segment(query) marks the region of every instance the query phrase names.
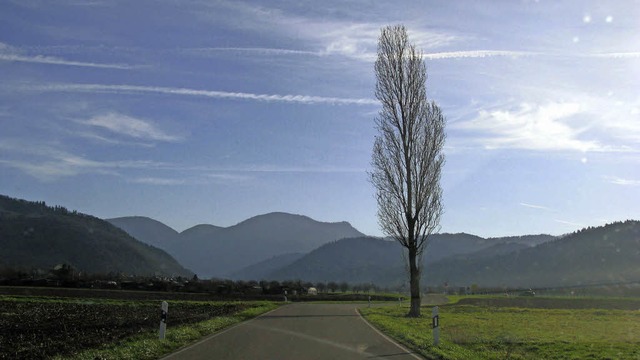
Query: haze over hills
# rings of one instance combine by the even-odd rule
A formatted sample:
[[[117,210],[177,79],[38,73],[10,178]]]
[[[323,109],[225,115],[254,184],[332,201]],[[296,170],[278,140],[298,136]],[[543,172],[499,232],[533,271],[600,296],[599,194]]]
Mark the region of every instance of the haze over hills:
[[[132,237],[120,229],[103,220],[84,214],[69,211],[62,206],[48,207],[42,202],[31,202],[0,195],[0,265],[20,269],[28,270],[36,268],[47,270],[59,264],[68,264],[80,271],[91,273],[125,273],[131,275],[174,275],[191,276],[194,274],[183,267],[165,251],[141,242]]]
[[[227,228],[204,224],[198,225],[179,233],[163,224],[152,219],[141,217],[127,217],[108,220],[142,241],[160,246],[202,277],[214,276],[248,280],[302,278],[309,280],[329,279],[354,282],[369,281],[380,282],[383,276],[391,282],[403,270],[402,253],[399,245],[391,241],[365,237],[347,223],[321,223],[304,216],[281,213],[272,213],[254,217]],[[424,259],[427,264],[434,263],[444,259],[474,255],[478,257],[489,257],[525,248],[549,241],[556,237],[548,235],[533,235],[488,239],[460,232],[459,234],[437,234],[433,235]],[[340,250],[329,250],[330,255],[323,258],[324,250],[351,243]],[[356,238],[360,240],[346,240],[333,244],[334,240]],[[344,259],[343,263],[337,264],[338,259]],[[297,261],[304,256],[305,261]],[[311,267],[309,263],[318,263]],[[316,258],[323,260],[310,261]]]
[[[285,254],[274,256],[266,260],[250,265],[230,274],[230,278],[236,280],[268,279],[266,276],[279,269],[292,263],[305,256],[307,254],[301,253],[288,253]]]
[[[121,225],[130,234],[139,236],[139,240],[152,244],[157,244],[170,253],[182,264],[196,272],[201,277],[226,277],[246,267],[275,256],[291,253],[306,253],[328,242],[347,237],[364,236],[347,222],[327,223],[317,221],[305,216],[282,213],[270,213],[253,217],[230,227],[224,228],[211,225],[197,225],[178,234],[172,239],[157,240],[153,234],[169,234],[160,223],[156,223],[140,217],[109,219],[115,225]],[[152,225],[159,229],[151,231],[147,228]]]
[[[452,285],[468,285],[474,283],[485,286],[515,286],[538,287],[569,286],[595,284],[609,284],[640,281],[640,222],[628,220],[599,227],[584,229],[556,240],[533,247],[491,257],[459,259],[439,262],[432,265],[428,271],[436,282],[448,281]]]
[[[403,262],[401,245],[394,241],[371,237],[359,237],[342,239],[322,246],[314,250],[288,265],[265,274],[260,278],[281,280],[294,279],[302,279],[306,281],[331,281],[355,283],[367,283],[372,282],[379,285],[393,283],[397,274],[392,270],[402,266]]]
[[[179,234],[177,231],[166,225],[156,220],[146,217],[137,216],[133,217],[124,217],[109,219],[105,220],[125,231],[133,237],[148,244],[165,250],[171,247]]]
[[[96,273],[115,272],[143,275],[161,274],[189,276],[193,274],[164,251],[134,239],[130,234],[150,243],[165,247],[169,252],[182,258],[183,264],[197,268],[201,277],[216,276],[250,280],[268,280],[345,281],[351,283],[373,282],[381,286],[401,285],[406,279],[401,246],[394,241],[364,236],[347,223],[322,223],[304,216],[279,213],[261,215],[227,228],[210,225],[197,225],[180,233],[155,220],[142,217],[117,218],[109,221],[126,229],[129,234],[105,221],[58,206],[50,207],[41,202],[32,202],[0,196],[0,266],[47,269],[62,263],[70,264],[79,270]],[[426,251],[423,280],[424,285],[469,286],[473,284],[486,287],[543,287],[640,282],[640,222],[629,220],[593,228],[589,228],[558,238],[548,235],[533,235],[487,239],[466,233],[433,235]]]
[[[509,243],[516,243],[528,247],[534,246],[555,239],[556,237],[544,234],[519,236],[485,238],[465,233],[446,234],[435,234],[431,236],[430,242],[427,247],[427,251],[424,259],[426,263],[432,263],[449,257],[475,253],[498,245],[502,246]]]
[[[405,281],[403,255],[403,248],[396,242],[392,240],[369,237],[344,239],[324,245],[290,264],[270,272],[265,272],[261,274],[254,273],[254,279],[264,278],[269,279],[273,278],[281,280],[298,278],[311,281],[344,281],[352,283],[366,283],[370,282],[382,285],[397,285]],[[521,243],[508,242],[514,238],[495,238],[487,239],[477,236],[464,233],[457,234],[432,234],[423,262],[427,269],[433,264],[441,261],[446,262],[452,259],[461,259],[481,257],[489,257],[529,247],[555,238],[549,235],[534,235],[520,238]]]
[[[465,234],[436,234],[427,251],[436,253],[430,257],[426,255],[422,280],[423,285],[440,286],[446,283],[450,286],[468,286],[475,284],[485,287],[551,287],[596,284],[609,284],[640,281],[640,221],[626,221],[600,227],[584,229],[557,239],[547,235],[483,239]],[[399,286],[407,279],[398,243],[381,239],[364,237],[353,239],[345,239],[322,246],[290,264],[263,275],[267,279],[300,279],[312,281],[344,281],[353,283],[370,282],[383,286]],[[454,246],[439,248],[442,244],[453,244],[466,243],[466,248]]]

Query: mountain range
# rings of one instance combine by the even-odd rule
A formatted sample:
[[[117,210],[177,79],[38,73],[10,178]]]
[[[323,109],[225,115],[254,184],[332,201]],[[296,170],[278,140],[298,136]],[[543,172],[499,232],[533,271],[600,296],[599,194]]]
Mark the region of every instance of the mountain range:
[[[406,280],[403,256],[404,250],[396,241],[370,237],[362,237],[341,240],[327,244],[284,266],[263,274],[264,278],[284,279],[299,278],[311,281],[344,281],[352,283],[373,283],[383,285],[400,285]],[[555,237],[548,235],[535,235],[524,237],[517,242],[512,238],[495,238],[487,239],[463,233],[457,234],[432,234],[423,259],[423,282],[428,285],[438,285],[448,280],[431,276],[432,268],[454,261],[464,272],[466,259],[491,259],[500,255],[531,248],[536,244],[552,241]]]
[[[365,236],[346,222],[324,223],[300,215],[273,213],[256,216],[231,227],[222,227],[204,224],[179,232],[155,220],[144,217],[127,217],[103,220],[87,215],[69,211],[60,206],[50,207],[41,202],[32,202],[0,196],[0,265],[22,268],[48,268],[65,262],[84,272],[122,272],[136,274],[156,274],[193,275],[193,271],[201,278],[214,276],[243,280],[293,280],[359,283],[374,283],[381,286],[402,286],[407,279],[403,257],[404,250],[397,242],[386,239]],[[627,220],[598,227],[591,227],[559,237],[544,234],[493,238],[485,238],[465,233],[431,235],[424,257],[422,283],[427,286],[469,286],[473,284],[488,287],[541,287],[640,282],[640,221]]]
[[[364,236],[347,222],[326,223],[317,221],[305,216],[277,212],[256,216],[228,228],[204,224],[197,225],[180,233],[150,218],[138,217],[129,217],[109,219],[107,221],[121,228],[137,239],[165,250],[172,255],[182,264],[195,272],[201,277],[228,277],[244,268],[273,257],[289,253],[306,253],[328,242],[343,238]]]
[[[427,248],[423,264],[422,285],[427,286],[439,286],[466,287],[474,284],[484,287],[551,287],[584,286],[601,284],[640,283],[640,221],[627,220],[598,227],[591,227],[560,237],[545,235],[485,239],[464,234],[436,234]],[[302,279],[312,281],[346,281],[352,283],[374,283],[379,285],[400,286],[407,281],[401,246],[396,242],[377,238],[364,237],[352,239],[344,239],[325,245],[286,265],[262,275],[266,279]]]
[[[432,235],[424,257],[422,283],[426,286],[469,286],[473,284],[494,287],[536,287],[567,286],[640,281],[640,269],[636,264],[640,262],[640,222],[630,220],[600,227],[590,228],[559,237],[544,234],[490,238],[485,238],[465,233]],[[257,256],[252,252],[253,262],[245,261],[231,266],[224,276],[235,279],[250,280],[272,279],[281,280],[330,281],[356,283],[372,283],[389,286],[401,286],[407,279],[403,258],[403,249],[398,243],[387,239],[358,235],[349,237],[343,233],[333,237],[325,236],[324,243],[310,250],[285,246]],[[275,238],[282,237],[291,244],[296,241],[286,236],[286,227],[294,228],[304,242],[304,227],[292,225],[299,220],[316,225],[321,228],[328,225],[290,214],[276,213],[254,218],[230,228],[223,228],[199,225],[180,234],[176,242],[186,246],[189,240],[180,240],[185,233],[196,238],[203,259],[215,257],[206,253],[207,235],[211,241],[226,243],[226,254],[241,255],[251,241],[239,241],[241,235],[225,238],[226,231],[231,233],[250,224],[261,223],[262,227],[246,228],[241,233],[246,237],[253,231],[263,231],[261,238],[265,243],[278,244],[277,239],[269,239],[268,227],[281,227],[279,231],[270,232]],[[175,252],[176,259],[181,259],[180,252],[167,248],[169,253]],[[228,257],[226,267],[234,257]],[[194,259],[191,269],[199,259]],[[269,225],[272,219],[280,219]]]
[[[161,247],[174,256],[179,261],[202,277],[214,276],[243,280],[275,279],[279,280],[302,279],[309,281],[345,281],[351,283],[372,282],[378,284],[398,284],[404,281],[404,267],[402,246],[391,240],[364,236],[347,223],[321,223],[303,216],[283,213],[271,213],[249,219],[229,228],[203,224],[192,227],[180,233],[155,220],[142,217],[126,217],[107,220],[142,241]],[[532,235],[495,238],[485,238],[464,233],[432,235],[424,259],[424,265],[427,269],[440,262],[461,261],[493,257],[533,247],[557,239],[550,235]],[[431,285],[435,278],[425,275]]]

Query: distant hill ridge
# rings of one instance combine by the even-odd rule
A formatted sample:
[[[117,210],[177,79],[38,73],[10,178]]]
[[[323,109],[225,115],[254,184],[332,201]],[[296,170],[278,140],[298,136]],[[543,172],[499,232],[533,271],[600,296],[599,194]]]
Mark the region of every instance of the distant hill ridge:
[[[610,284],[640,281],[640,221],[629,220],[598,227],[592,227],[558,238],[547,235],[540,235],[484,239],[466,234],[434,234],[425,256],[422,281],[425,286],[441,286],[446,283],[450,286],[469,286],[473,284],[488,287],[542,287],[575,286],[593,284]],[[401,246],[392,241],[370,238],[345,239],[327,244],[284,266],[263,275],[266,279],[299,279],[313,281],[345,281],[353,283],[372,282],[379,285],[398,286],[406,280]]]
[[[124,273],[132,275],[176,275],[190,276],[194,274],[183,267],[165,251],[139,241],[117,227],[99,218],[68,210],[61,206],[48,206],[43,202],[33,202],[0,195],[0,265],[21,269],[39,268],[44,270],[49,269],[58,264],[66,263],[81,271],[92,273]]]
[[[402,254],[400,246],[392,241],[367,237],[353,228],[348,222],[325,223],[314,220],[306,216],[276,212],[256,216],[226,228],[205,224],[197,225],[182,232],[168,231],[154,220],[142,217],[127,217],[107,220],[122,228],[136,238],[163,248],[202,277],[212,276],[246,280],[303,278],[307,280],[330,279],[349,281],[393,282],[403,278],[397,275],[403,272]],[[424,259],[426,264],[432,264],[445,259],[463,259],[477,257],[487,258],[523,249],[555,239],[552,235],[531,235],[500,238],[484,238],[466,233],[446,234],[433,234]],[[310,257],[323,256],[325,249],[350,244],[341,250],[331,249],[317,266],[309,266]],[[148,231],[147,226],[159,226],[157,231]],[[370,252],[384,247],[375,257]],[[148,237],[155,233],[169,235],[168,241],[163,235]],[[335,260],[341,258],[346,259],[339,265]],[[314,235],[316,241],[308,241],[309,237]],[[369,260],[360,260],[363,255]]]
[[[177,231],[161,222],[147,217],[137,216],[131,217],[123,217],[105,220],[125,231],[133,237],[141,241],[160,248],[165,249],[172,243],[179,234]]]
[[[252,217],[228,228],[204,224],[197,225],[180,233],[170,233],[154,220],[142,217],[126,217],[107,220],[142,241],[158,246],[170,253],[182,264],[196,272],[200,277],[229,277],[246,267],[279,255],[290,253],[306,253],[328,242],[343,238],[364,236],[347,222],[321,222],[302,215],[297,215],[280,212],[275,212]],[[158,227],[152,232],[148,227]]]
[[[249,280],[273,279],[278,280],[296,279],[312,281],[344,281],[352,283],[374,282],[378,285],[399,285],[406,281],[401,245],[393,241],[365,236],[346,222],[327,223],[317,221],[305,216],[282,213],[271,213],[257,216],[226,228],[205,224],[197,225],[180,233],[156,220],[141,216],[116,218],[106,221],[58,206],[48,206],[43,202],[33,202],[0,195],[0,266],[47,269],[62,263],[67,263],[82,271],[97,273],[116,272],[135,274],[193,275],[166,252],[171,254],[203,277],[215,276]],[[531,235],[496,238],[485,238],[465,233],[432,235],[425,254],[422,282],[426,285],[468,286],[475,284],[482,286],[543,287],[640,282],[640,221],[630,220],[597,227],[590,227],[558,238],[550,235]],[[147,244],[153,244],[166,250],[162,250]]]
[[[488,258],[479,258],[450,261],[443,261],[433,265],[431,271],[433,277],[456,285],[476,283],[485,286],[516,286],[539,287],[568,286],[595,284],[611,284],[635,281],[640,281],[640,221],[629,220],[622,222],[617,222],[598,227],[590,227],[562,237],[556,240],[543,243],[537,246]]]
[[[428,286],[440,286],[446,283],[452,286],[469,286],[473,284],[496,287],[508,286],[527,287],[572,286],[586,284],[640,281],[640,240],[638,235],[640,225],[638,221],[629,220],[598,227],[591,227],[560,237],[543,234],[492,238],[485,238],[465,233],[432,235],[425,255],[422,282]],[[296,279],[312,281],[345,281],[353,283],[372,282],[381,285],[400,285],[406,280],[401,247],[393,241],[356,235],[326,241],[309,250],[297,250],[293,256],[280,256],[293,252],[285,246],[280,254],[272,253],[245,265],[222,275],[248,280],[275,279],[279,280]],[[214,228],[217,236],[199,239],[212,247],[217,240],[220,253],[225,254],[230,243],[241,243],[244,247],[259,246],[260,242],[269,243],[260,236],[252,236],[248,228],[267,226],[269,218],[295,219],[305,223],[314,221],[305,217],[279,213],[273,213],[249,219],[229,228]],[[192,258],[194,265],[198,262],[206,263],[211,257],[207,255],[206,246],[201,246],[201,258]],[[224,241],[226,230],[233,228],[243,230],[229,236]],[[286,222],[274,221],[272,226],[286,228]],[[181,246],[187,247],[199,240],[180,242]],[[220,260],[219,265],[229,266]],[[263,229],[264,234],[273,232]],[[275,231],[275,238],[281,236]]]
[[[291,263],[273,271],[261,274],[265,279],[273,278],[281,280],[298,278],[311,281],[343,281],[359,283],[366,283],[370,282],[378,284],[395,285],[404,281],[403,248],[394,240],[371,237],[361,237],[344,239],[326,244]],[[451,259],[473,257],[477,254],[484,254],[488,256],[529,246],[525,244],[510,245],[502,238],[496,238],[486,239],[478,236],[465,233],[444,233],[431,235],[423,261],[424,265],[427,269],[431,264]],[[554,237],[546,235],[534,235],[528,238],[535,243],[540,241],[554,239]]]

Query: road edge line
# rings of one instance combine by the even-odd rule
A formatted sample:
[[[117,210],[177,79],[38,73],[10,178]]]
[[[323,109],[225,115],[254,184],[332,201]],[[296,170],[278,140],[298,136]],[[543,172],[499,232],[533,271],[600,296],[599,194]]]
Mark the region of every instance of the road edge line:
[[[382,332],[368,321],[360,312],[357,306],[354,310],[365,323],[386,340],[396,346],[403,351],[404,351],[415,358],[419,360],[425,360],[425,358],[419,356],[413,351],[407,348]]]
[[[189,349],[209,340],[225,333],[235,328],[251,322],[259,318],[267,315],[287,305],[281,305],[276,308],[252,318],[248,320],[237,323],[230,326],[214,333],[206,336],[197,341],[196,342],[181,348],[162,357],[158,359],[160,360],[171,359],[175,356]]]

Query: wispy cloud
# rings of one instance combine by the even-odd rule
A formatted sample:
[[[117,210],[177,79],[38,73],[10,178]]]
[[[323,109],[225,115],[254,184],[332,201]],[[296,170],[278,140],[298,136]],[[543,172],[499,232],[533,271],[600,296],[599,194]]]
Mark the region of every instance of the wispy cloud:
[[[552,211],[554,210],[550,208],[545,206],[537,205],[521,202],[519,205],[530,208],[544,210],[548,211]]]
[[[578,53],[549,52],[547,53],[526,51],[504,50],[462,50],[459,51],[427,53],[423,54],[424,58],[432,60],[448,59],[467,58],[503,57],[509,57],[516,58],[528,56],[543,56],[551,58],[621,58],[640,58],[640,52],[593,53],[582,54]]]
[[[378,26],[370,24],[334,24],[330,27],[322,29],[323,25],[315,24],[316,31],[307,34],[310,38],[318,37],[314,40],[319,41],[323,54],[332,55],[339,55],[363,61],[371,62],[376,59],[376,49],[377,39],[380,31]]]
[[[602,53],[590,54],[589,56],[593,57],[606,58],[613,58],[613,59],[617,58],[621,59],[630,58],[640,58],[640,52],[611,52],[609,53]]]
[[[242,53],[248,53],[260,56],[286,56],[290,55],[313,56],[317,57],[339,55],[369,62],[375,61],[377,55],[376,51],[377,37],[379,33],[379,27],[369,31],[358,37],[353,35],[353,31],[347,31],[351,36],[336,36],[332,39],[328,36],[325,44],[321,50],[315,51],[275,48],[249,47],[222,47],[179,49],[180,52],[206,55],[231,52]],[[500,50],[470,50],[463,51],[424,53],[423,58],[430,60],[475,58],[500,57],[509,57],[514,58],[539,55],[541,53],[522,51]],[[416,44],[425,43],[427,47],[433,47],[435,35],[431,34],[418,32]],[[597,56],[625,57],[631,54],[598,54]]]
[[[324,53],[319,52],[289,49],[275,48],[253,47],[211,47],[207,48],[195,48],[179,49],[176,51],[197,54],[211,54],[232,52],[243,53],[250,53],[259,55],[280,56],[289,55],[322,56]]]
[[[584,225],[580,223],[572,222],[564,220],[558,219],[554,219],[555,222],[570,226],[575,227],[584,227]]]
[[[210,171],[218,171],[230,173],[236,172],[241,173],[336,173],[363,173],[367,170],[365,168],[353,167],[318,166],[297,166],[275,165],[247,165],[245,166],[225,167],[213,168],[209,168]]]
[[[211,178],[209,179],[228,181],[245,181],[251,179],[251,176],[242,175],[238,174],[222,173],[210,173],[212,174],[207,174],[206,177]]]
[[[176,173],[176,177],[157,177],[153,176],[137,177],[127,180],[128,182],[138,184],[161,186],[195,185],[226,184],[236,184],[253,179],[253,177],[242,174],[224,173],[206,173],[206,170],[202,171],[200,167],[184,168],[180,168],[180,166],[174,166],[179,169]],[[184,175],[191,170],[191,174]]]
[[[39,55],[35,56],[26,56],[7,54],[0,54],[0,60],[11,62],[20,62],[35,63],[57,65],[75,66],[84,67],[100,68],[123,69],[123,70],[136,68],[135,66],[120,64],[110,64],[86,62],[74,61],[62,59],[54,57],[44,56]]]
[[[144,177],[140,178],[136,178],[129,180],[129,182],[138,184],[153,185],[164,186],[168,186],[183,185],[187,183],[187,181],[183,179],[162,178],[150,177]]]
[[[117,113],[108,113],[101,115],[95,116],[85,121],[81,121],[82,124],[93,126],[105,129],[117,134],[123,135],[146,140],[169,141],[178,141],[182,139],[178,136],[170,135],[157,128],[154,124],[149,121]]]
[[[126,180],[133,183],[145,183],[157,185],[201,184],[220,183],[235,183],[252,179],[257,174],[279,173],[302,174],[325,173],[329,174],[352,173],[362,173],[366,170],[362,168],[338,167],[329,165],[317,166],[305,166],[267,165],[263,164],[235,166],[192,165],[146,160],[135,160],[129,159],[104,161],[78,155],[62,149],[59,145],[36,144],[18,140],[0,139],[0,149],[4,158],[0,160],[0,165],[18,169],[31,176],[42,181],[51,181],[66,177],[70,177],[85,174],[102,174],[127,178],[127,171],[132,171],[136,176]],[[155,176],[158,172],[175,174],[175,177],[161,177]],[[140,173],[146,174],[141,177]]]
[[[381,28],[387,25],[382,23],[335,23],[331,24],[321,23],[313,25],[316,29],[306,34],[311,38],[315,38],[322,46],[321,54],[326,55],[339,55],[362,61],[373,62],[377,57],[377,44]],[[446,33],[421,29],[420,27],[412,27],[407,31],[412,42],[420,49],[433,49],[449,45],[460,40],[457,35]]]
[[[21,54],[20,49],[4,43],[0,43],[0,61],[33,63],[44,64],[70,66],[116,69],[127,70],[137,68],[135,66],[124,64],[115,64],[75,61],[56,57],[41,55],[29,55]]]
[[[31,159],[27,160],[21,159],[0,159],[0,164],[10,167],[18,169],[29,175],[42,181],[51,181],[63,177],[75,176],[80,174],[89,173],[109,174],[113,175],[117,174],[114,169],[121,167],[116,163],[101,163],[70,155],[65,157],[59,157],[47,159]]]
[[[90,173],[117,175],[120,170],[127,169],[149,170],[163,168],[167,164],[145,160],[130,160],[104,161],[94,160],[65,151],[56,146],[29,143],[24,141],[12,141],[5,139],[0,141],[0,147],[3,151],[4,159],[0,159],[0,164],[10,167],[19,169],[33,177],[43,181],[49,181],[64,177]],[[8,154],[19,155],[12,158]]]
[[[50,92],[75,92],[98,93],[131,94],[156,94],[173,95],[227,99],[250,100],[256,101],[313,104],[356,105],[377,105],[379,102],[373,99],[359,98],[346,98],[298,95],[257,94],[253,93],[202,90],[183,88],[178,88],[147,86],[125,85],[85,84],[56,83],[58,84],[34,85],[27,85],[22,87],[23,90],[31,91]]]
[[[125,141],[118,139],[105,136],[89,131],[72,131],[70,130],[66,132],[73,136],[92,140],[96,140],[99,142],[107,144],[116,145],[134,146],[143,147],[154,147],[154,142],[142,142],[137,140],[129,141]]]
[[[463,58],[480,58],[501,56],[504,57],[517,57],[537,55],[539,53],[519,51],[499,50],[472,50],[470,51],[439,52],[437,53],[427,53],[423,54],[425,59],[433,60]]]
[[[29,175],[42,181],[48,181],[63,177],[77,175],[79,172],[74,167],[68,166],[60,166],[60,163],[52,161],[36,162],[21,160],[14,160],[0,159],[0,164],[4,165],[4,166],[18,169]]]
[[[479,133],[478,140],[487,148],[512,148],[547,151],[552,150],[602,151],[610,151],[621,150],[612,147],[606,146],[594,139],[584,139],[579,136],[588,129],[583,125],[579,127],[572,126],[576,117],[586,111],[583,105],[578,102],[550,102],[543,104],[522,103],[517,109],[480,110],[475,118],[467,121],[453,123],[452,127],[459,129],[473,131]]]
[[[203,4],[203,9],[196,15],[201,18],[215,23],[226,22],[232,27],[263,33],[275,34],[292,38],[298,39],[312,49],[317,49],[311,54],[343,56],[358,61],[372,62],[376,59],[377,41],[382,27],[388,25],[387,21],[358,22],[351,20],[329,20],[325,17],[304,16],[285,11],[278,8],[239,2],[222,1],[214,4]],[[460,35],[441,30],[425,29],[424,24],[415,22],[408,26],[410,39],[421,49],[433,49],[447,46],[462,40]],[[221,7],[225,9],[223,13],[231,13],[235,16],[220,17]],[[355,13],[361,11],[354,9]]]
[[[627,179],[613,176],[606,176],[604,179],[610,183],[623,186],[640,186],[640,180],[631,179]]]

